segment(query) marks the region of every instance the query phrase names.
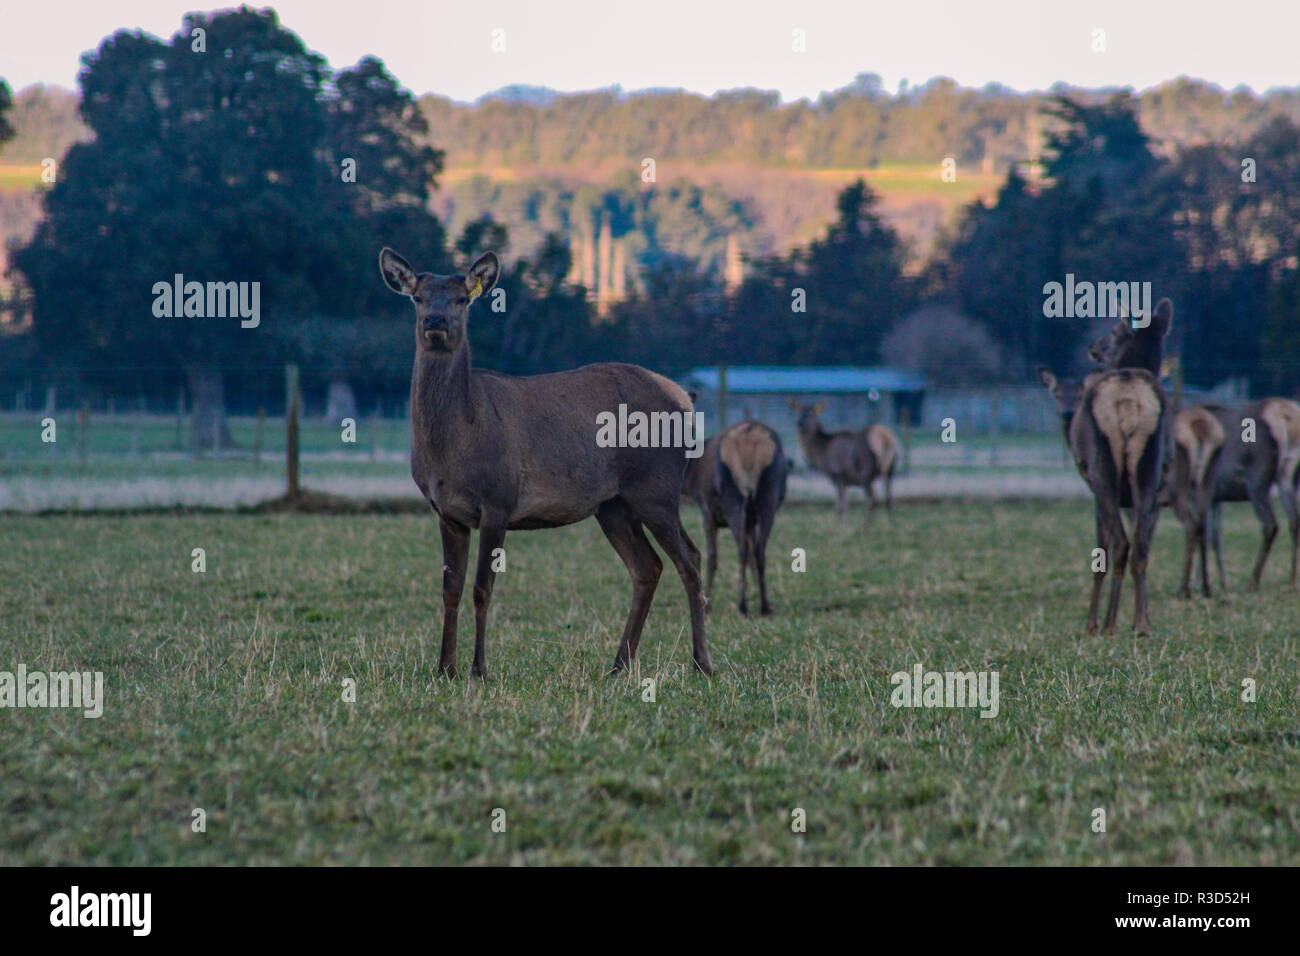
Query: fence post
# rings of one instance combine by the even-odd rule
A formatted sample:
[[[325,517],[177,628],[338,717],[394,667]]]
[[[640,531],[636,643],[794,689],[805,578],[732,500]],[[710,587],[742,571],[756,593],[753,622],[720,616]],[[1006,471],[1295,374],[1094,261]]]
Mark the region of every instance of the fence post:
[[[296,498],[299,493],[299,421],[300,407],[299,372],[297,364],[288,364],[286,368],[286,445],[287,497]]]
[[[990,466],[997,465],[998,443],[1000,428],[999,416],[1000,408],[1000,398],[995,395],[991,398],[990,411]]]
[[[725,366],[718,366],[718,383],[717,406],[718,421],[715,433],[719,433],[726,429],[727,409],[727,370]]]
[[[87,457],[88,405],[88,400],[83,399],[78,412],[78,452],[79,468],[84,471],[86,467]]]
[[[131,438],[131,457],[138,459],[141,455],[141,432],[146,412],[146,401],[143,394],[137,394],[136,413],[133,419]]]
[[[183,385],[178,388],[177,407],[176,444],[177,449],[183,451],[185,447],[183,430],[184,426],[185,404],[185,390]]]
[[[900,416],[900,423],[902,434],[902,459],[899,470],[901,474],[908,474],[910,462],[910,450],[912,438],[911,417],[911,408],[906,406],[901,409]]]
[[[260,468],[263,443],[263,434],[266,414],[263,406],[258,407],[254,439],[254,461],[256,466]]]

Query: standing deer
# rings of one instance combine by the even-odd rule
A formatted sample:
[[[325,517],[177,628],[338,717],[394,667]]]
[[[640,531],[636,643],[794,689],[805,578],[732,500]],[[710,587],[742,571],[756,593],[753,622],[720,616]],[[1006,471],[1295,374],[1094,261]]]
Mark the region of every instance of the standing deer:
[[[680,523],[679,501],[686,460],[682,447],[603,447],[597,440],[598,416],[624,411],[677,419],[688,444],[694,423],[692,402],[684,391],[668,379],[635,365],[605,363],[553,374],[517,377],[472,368],[467,330],[470,306],[494,287],[501,269],[496,254],[487,251],[462,275],[418,274],[400,255],[384,247],[378,260],[384,281],[395,292],[410,297],[415,310],[415,357],[411,388],[412,478],[439,517],[443,551],[443,625],[440,672],[455,677],[458,607],[465,580],[471,530],[479,528],[479,553],[474,589],[476,636],[472,675],[486,677],[485,635],[495,575],[494,562],[508,530],[550,528],[575,523],[593,515],[630,572],[634,595],[613,665],[614,673],[630,666],[663,566],[642,528],[648,528],[676,567],[688,595],[694,663],[706,675],[713,673],[706,640],[699,554]]]
[[[1145,325],[1135,329],[1123,321],[1091,346],[1093,358],[1105,361],[1111,368],[1092,374],[1077,386],[1064,386],[1043,366],[1037,374],[1057,402],[1068,446],[1079,471],[1094,494],[1098,543],[1104,560],[1093,572],[1093,585],[1086,627],[1089,634],[1096,632],[1101,589],[1110,568],[1114,573],[1102,633],[1113,633],[1131,547],[1135,593],[1134,632],[1150,634],[1146,577],[1151,543],[1158,518],[1157,493],[1163,471],[1168,420],[1167,399],[1158,379],[1165,340],[1172,326],[1172,302],[1162,299]],[[1131,508],[1132,541],[1126,532],[1120,509]]]
[[[801,405],[791,398],[790,406],[796,413],[799,442],[810,467],[827,475],[834,485],[836,492],[836,513],[843,516],[847,509],[846,493],[849,486],[860,486],[865,490],[869,505],[868,516],[878,505],[871,485],[877,476],[882,477],[887,508],[892,514],[892,478],[897,464],[899,443],[893,431],[882,425],[872,425],[861,431],[843,430],[831,433],[824,431],[819,420],[825,409],[824,401],[815,405]]]
[[[702,455],[688,463],[682,493],[695,500],[701,509],[707,550],[706,599],[710,608],[717,565],[717,534],[720,523],[729,526],[737,543],[739,562],[739,614],[747,614],[746,591],[746,566],[752,565],[758,580],[762,615],[771,614],[766,587],[766,546],[777,511],[785,497],[788,465],[778,436],[771,428],[756,421],[742,421],[706,442]]]
[[[1269,496],[1275,484],[1287,519],[1291,538],[1291,586],[1295,587],[1297,575],[1297,551],[1300,546],[1300,511],[1297,507],[1297,483],[1300,479],[1300,406],[1286,399],[1268,398],[1234,409],[1212,404],[1185,408],[1174,415],[1175,460],[1167,478],[1165,495],[1186,529],[1183,581],[1178,594],[1190,597],[1189,582],[1194,549],[1200,552],[1202,594],[1211,596],[1206,549],[1207,539],[1214,550],[1221,588],[1228,590],[1221,552],[1221,503],[1249,501],[1261,525],[1262,541],[1249,583],[1249,591],[1257,590],[1278,527]]]
[[[1292,544],[1290,584],[1295,587],[1297,574],[1297,551],[1300,546],[1300,512],[1297,507],[1297,483],[1300,479],[1300,407],[1288,399],[1268,398],[1234,410],[1217,405],[1195,406],[1174,412],[1172,420],[1173,455],[1162,495],[1174,508],[1185,530],[1184,570],[1179,596],[1190,597],[1190,576],[1194,550],[1200,551],[1202,594],[1210,596],[1206,552],[1206,537],[1213,544],[1222,590],[1228,590],[1221,555],[1221,502],[1250,501],[1261,524],[1263,538],[1248,588],[1256,591],[1278,527],[1269,496],[1275,484],[1288,521]],[[1110,368],[1130,366],[1161,370],[1162,341],[1172,321],[1172,303],[1164,298],[1157,304],[1152,321],[1153,334],[1143,334],[1122,321],[1091,345],[1090,355]]]

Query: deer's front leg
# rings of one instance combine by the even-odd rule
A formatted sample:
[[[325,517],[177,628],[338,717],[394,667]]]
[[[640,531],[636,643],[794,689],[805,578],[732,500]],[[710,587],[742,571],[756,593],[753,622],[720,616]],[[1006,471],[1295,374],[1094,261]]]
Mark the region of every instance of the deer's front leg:
[[[471,675],[486,679],[485,644],[487,618],[493,588],[497,562],[504,559],[503,544],[506,532],[504,518],[500,522],[485,519],[480,528],[478,560],[474,592],[474,599],[476,618],[476,634],[474,660]]]
[[[470,538],[469,529],[441,517],[440,524],[444,558],[443,577],[443,595],[444,607],[443,630],[439,669],[442,674],[450,678],[456,677],[456,650],[458,609],[465,580]]]

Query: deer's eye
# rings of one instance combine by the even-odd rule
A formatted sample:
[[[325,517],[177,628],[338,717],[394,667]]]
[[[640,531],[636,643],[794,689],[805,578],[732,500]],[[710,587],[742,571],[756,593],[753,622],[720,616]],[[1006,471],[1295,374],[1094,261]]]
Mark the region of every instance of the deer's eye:
[[[455,300],[455,304],[459,306],[468,304],[469,300],[467,297],[459,297]]]
[[[423,304],[423,300],[421,296],[416,295],[412,297],[413,301],[417,306]]]

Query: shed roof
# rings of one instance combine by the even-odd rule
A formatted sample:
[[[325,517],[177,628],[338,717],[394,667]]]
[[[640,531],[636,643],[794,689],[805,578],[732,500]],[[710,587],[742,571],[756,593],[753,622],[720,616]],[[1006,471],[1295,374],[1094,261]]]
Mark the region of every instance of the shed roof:
[[[865,393],[874,390],[886,392],[923,391],[928,384],[924,376],[909,370],[881,367],[807,367],[735,366],[727,368],[727,391],[734,393]],[[685,382],[693,387],[718,390],[719,373],[717,367],[699,367],[687,372]]]

